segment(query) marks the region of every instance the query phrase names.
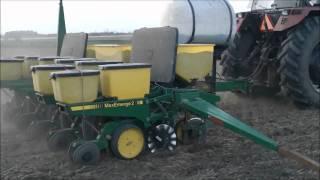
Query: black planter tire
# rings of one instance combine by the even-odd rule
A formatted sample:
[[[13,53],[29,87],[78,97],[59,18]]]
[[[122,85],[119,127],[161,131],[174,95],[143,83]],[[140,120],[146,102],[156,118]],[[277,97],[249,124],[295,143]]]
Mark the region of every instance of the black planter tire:
[[[73,150],[72,158],[73,162],[84,165],[94,165],[98,163],[100,159],[100,151],[98,147],[95,143],[88,141],[86,142],[84,142]]]

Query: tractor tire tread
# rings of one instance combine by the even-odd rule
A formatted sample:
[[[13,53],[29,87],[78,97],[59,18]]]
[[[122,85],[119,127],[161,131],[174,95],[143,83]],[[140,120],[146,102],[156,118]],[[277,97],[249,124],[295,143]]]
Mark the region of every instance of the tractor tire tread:
[[[319,106],[320,102],[317,102],[311,98],[305,90],[306,89],[301,82],[304,81],[301,75],[301,69],[299,64],[300,58],[299,58],[304,51],[303,47],[309,34],[313,31],[314,27],[320,26],[320,17],[309,17],[304,20],[304,22],[300,24],[296,27],[289,31],[287,39],[282,42],[280,51],[278,57],[280,64],[278,71],[281,75],[281,79],[280,84],[283,88],[287,90],[289,94],[296,103],[308,105],[312,105]],[[317,97],[319,99],[319,92]]]

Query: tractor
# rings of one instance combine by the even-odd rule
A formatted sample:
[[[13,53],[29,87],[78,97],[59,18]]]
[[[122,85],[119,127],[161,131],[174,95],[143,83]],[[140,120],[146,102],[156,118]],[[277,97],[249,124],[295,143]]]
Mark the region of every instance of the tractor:
[[[320,0],[276,0],[272,1],[258,0],[252,0],[252,8],[250,12],[237,13],[237,32],[233,41],[230,45],[223,53],[221,58],[222,74],[226,79],[244,79],[249,81],[252,85],[250,89],[252,93],[261,93],[272,95],[282,93],[290,97],[297,106],[302,107],[315,106],[320,107]]]

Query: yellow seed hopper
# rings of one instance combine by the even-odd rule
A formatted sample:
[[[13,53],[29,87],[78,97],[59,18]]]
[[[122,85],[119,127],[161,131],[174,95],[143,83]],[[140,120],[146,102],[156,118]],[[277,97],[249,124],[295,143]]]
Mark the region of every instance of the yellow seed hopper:
[[[55,72],[51,73],[50,77],[53,89],[55,99],[57,102],[68,103],[66,104],[78,103],[91,102],[97,99],[98,93],[99,71],[95,70],[67,70],[69,71]]]
[[[100,70],[100,79],[102,91],[102,95],[106,97],[116,97],[119,99],[128,99],[143,98],[147,94],[149,94],[150,88],[151,65],[143,63],[125,63],[127,64],[103,65],[99,66]]]
[[[44,95],[53,95],[53,91],[51,83],[49,77],[50,73],[54,72],[67,70],[70,69],[74,69],[74,66],[68,65],[36,65],[38,66],[33,66],[31,67],[32,75],[34,90]]]
[[[23,73],[23,64],[24,60],[12,59],[1,59],[0,62],[0,73],[1,77],[0,78],[2,81],[11,80],[17,80],[22,79]]]

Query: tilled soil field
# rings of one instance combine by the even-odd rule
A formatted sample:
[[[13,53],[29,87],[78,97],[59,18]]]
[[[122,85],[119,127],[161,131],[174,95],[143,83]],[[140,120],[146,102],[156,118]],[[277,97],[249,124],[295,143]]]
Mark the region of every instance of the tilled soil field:
[[[83,166],[72,164],[65,152],[55,153],[49,152],[44,139],[36,140],[25,140],[24,133],[16,130],[13,126],[2,121],[1,128],[1,179],[21,179],[26,180],[41,179],[72,179],[76,180],[85,179],[130,180],[139,179],[147,180],[186,179],[202,180],[209,179],[251,179],[255,180],[292,179],[319,179],[319,173],[303,167],[292,160],[285,159],[276,153],[265,149],[238,135],[220,127],[215,127],[209,130],[206,145],[198,146],[193,145],[179,146],[174,153],[145,154],[134,160],[129,161],[119,160],[108,153],[104,155],[100,163],[95,166]],[[283,97],[265,98],[240,97],[230,93],[223,93],[220,104],[221,108],[237,117],[281,143],[315,160],[320,161],[319,128],[319,109],[300,110]]]

